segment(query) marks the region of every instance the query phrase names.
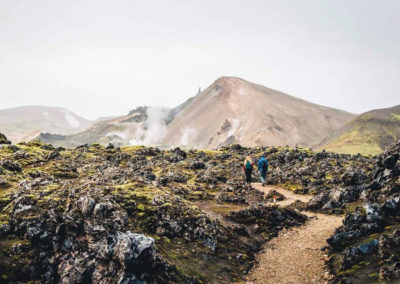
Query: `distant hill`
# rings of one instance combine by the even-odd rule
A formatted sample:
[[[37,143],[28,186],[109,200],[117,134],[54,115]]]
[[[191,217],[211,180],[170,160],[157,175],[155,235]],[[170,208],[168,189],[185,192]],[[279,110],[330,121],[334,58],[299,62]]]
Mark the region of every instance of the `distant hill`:
[[[343,111],[314,104],[266,87],[252,83],[239,78],[229,77],[221,77],[210,86],[186,104],[169,124],[165,136],[162,140],[162,144],[173,146],[183,145],[201,148],[214,148],[233,143],[239,143],[245,146],[261,145],[265,146],[276,145],[291,145],[312,146],[343,126],[355,116]]]
[[[92,122],[68,110],[63,108],[40,106],[24,106],[15,108],[0,110],[0,131],[6,135],[13,143],[25,140],[29,140],[35,137],[42,132],[48,132],[67,135],[79,132],[83,130],[92,124]]]
[[[98,143],[106,145],[110,143],[118,146],[127,145],[157,145],[160,139],[165,133],[168,119],[174,116],[169,108],[159,107],[150,107],[144,106],[132,110],[126,115],[116,117],[99,119],[95,121],[92,125],[83,131],[72,135],[59,135],[55,133],[42,133],[38,136],[38,140],[58,146],[75,147],[85,144]]]
[[[366,155],[373,155],[381,153],[388,145],[400,139],[400,105],[390,108],[373,110],[362,114],[356,117],[330,137],[326,138],[323,142],[320,148],[335,152],[342,153],[354,154],[358,153]]]

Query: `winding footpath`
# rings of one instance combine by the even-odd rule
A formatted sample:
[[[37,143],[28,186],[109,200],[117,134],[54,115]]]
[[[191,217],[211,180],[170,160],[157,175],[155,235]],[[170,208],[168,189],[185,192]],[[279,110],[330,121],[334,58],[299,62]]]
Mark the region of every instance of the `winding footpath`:
[[[311,218],[304,225],[281,232],[277,237],[266,243],[262,251],[257,257],[257,265],[251,270],[247,279],[248,283],[311,283],[324,283],[327,275],[324,275],[324,265],[327,255],[320,249],[327,245],[326,239],[333,234],[334,230],[342,224],[342,217],[303,211],[302,213]],[[253,186],[266,194],[273,189],[285,195],[286,199],[280,202],[276,202],[277,205],[282,206],[290,205],[297,199],[306,203],[312,196],[299,195],[285,189],[273,186],[269,186],[263,187],[259,184],[255,183]]]

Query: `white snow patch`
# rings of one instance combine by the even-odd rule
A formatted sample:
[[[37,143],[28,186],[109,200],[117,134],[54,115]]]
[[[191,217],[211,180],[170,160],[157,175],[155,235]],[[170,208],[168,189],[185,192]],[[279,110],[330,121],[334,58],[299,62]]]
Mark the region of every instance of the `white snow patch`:
[[[43,116],[47,116],[46,117],[50,114],[46,111],[44,111],[42,112]]]
[[[67,111],[64,112],[64,113],[66,121],[67,121],[69,125],[73,128],[80,128],[81,123],[80,122],[73,114]]]

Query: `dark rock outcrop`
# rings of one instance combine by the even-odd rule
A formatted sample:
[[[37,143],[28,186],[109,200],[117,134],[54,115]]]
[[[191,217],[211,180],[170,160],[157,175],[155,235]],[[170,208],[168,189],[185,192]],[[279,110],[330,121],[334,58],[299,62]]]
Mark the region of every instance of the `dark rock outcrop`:
[[[348,282],[357,281],[387,281],[399,281],[400,277],[399,262],[400,253],[398,249],[400,237],[399,230],[392,230],[398,227],[400,214],[400,188],[399,184],[400,168],[399,158],[400,152],[400,140],[390,146],[378,157],[371,175],[373,180],[363,186],[359,201],[363,205],[356,208],[355,212],[347,214],[342,225],[328,241],[332,248],[339,253],[334,253],[330,265],[332,271],[336,276],[336,280]],[[369,179],[359,175],[345,176],[346,183],[361,184]],[[367,274],[371,278],[365,278]]]

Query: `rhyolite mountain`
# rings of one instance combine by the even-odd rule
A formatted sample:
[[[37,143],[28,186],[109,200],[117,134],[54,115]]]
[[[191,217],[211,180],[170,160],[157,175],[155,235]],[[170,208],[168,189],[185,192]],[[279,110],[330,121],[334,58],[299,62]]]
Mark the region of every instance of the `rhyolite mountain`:
[[[73,134],[83,130],[90,126],[92,122],[66,109],[62,108],[42,106],[25,106],[1,110],[0,111],[0,131],[6,135],[12,142],[28,141],[43,132],[55,133],[65,135]]]
[[[339,153],[355,154],[359,153],[365,155],[375,155],[380,153],[388,146],[392,143],[400,139],[400,105],[394,107],[369,111],[359,115],[352,120],[336,132],[331,137],[327,137],[320,148]]]
[[[86,130],[76,134],[65,136],[45,134],[39,137],[41,141],[57,145],[70,147],[97,142],[102,144],[127,145],[139,144],[146,145],[155,145],[167,147],[181,146],[208,149],[216,148],[233,143],[239,143],[246,146],[290,145],[313,146],[339,129],[352,119],[355,115],[343,111],[314,104],[274,90],[235,77],[221,77],[206,89],[177,107],[172,109],[158,107],[140,107],[131,111],[128,115],[106,120],[98,121]]]
[[[168,125],[167,133],[162,140],[162,144],[169,145],[182,145],[203,148],[214,148],[233,143],[238,143],[244,146],[293,145],[311,146],[318,143],[323,139],[344,125],[353,118],[353,114],[339,110],[310,103],[275,90],[234,77],[221,77],[210,86],[191,100],[176,116],[174,120]]]

